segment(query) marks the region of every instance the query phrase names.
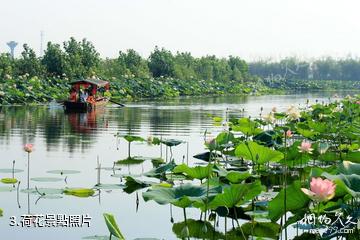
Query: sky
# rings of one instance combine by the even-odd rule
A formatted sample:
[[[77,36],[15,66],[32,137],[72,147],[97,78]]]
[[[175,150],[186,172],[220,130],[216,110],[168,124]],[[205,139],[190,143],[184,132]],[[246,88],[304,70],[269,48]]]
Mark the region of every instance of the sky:
[[[102,57],[117,57],[119,52],[131,48],[139,52],[142,56],[147,57],[156,45],[173,51],[189,51],[195,56],[214,55],[225,57],[230,55],[239,56],[247,60],[254,60],[267,58],[278,59],[291,56],[308,59],[329,56],[337,57],[360,56],[360,1],[356,0],[0,0],[0,52],[8,52],[7,42],[13,40],[20,43],[15,52],[18,57],[23,43],[28,43],[39,55],[41,42],[40,31],[44,33],[44,47],[47,42],[62,43],[72,36],[79,40],[86,38],[92,42]]]

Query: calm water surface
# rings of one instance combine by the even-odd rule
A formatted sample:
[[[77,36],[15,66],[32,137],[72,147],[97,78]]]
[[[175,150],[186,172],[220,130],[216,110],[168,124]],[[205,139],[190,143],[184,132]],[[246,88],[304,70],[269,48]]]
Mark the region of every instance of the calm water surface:
[[[278,110],[284,110],[290,105],[305,105],[306,99],[313,103],[317,100],[327,102],[334,93],[309,93],[277,96],[253,96],[243,97],[235,96],[199,98],[195,97],[163,101],[129,103],[124,109],[111,104],[101,111],[85,114],[65,114],[60,106],[2,107],[0,111],[0,169],[12,167],[12,160],[16,160],[16,168],[26,170],[14,176],[21,181],[20,189],[25,189],[27,181],[27,156],[21,147],[26,143],[34,143],[35,151],[31,154],[30,177],[66,177],[47,173],[50,170],[65,169],[82,171],[78,174],[68,175],[66,181],[54,182],[42,182],[30,181],[30,186],[53,188],[77,187],[92,188],[97,182],[97,171],[95,170],[98,158],[103,167],[111,167],[113,162],[127,157],[127,144],[122,138],[119,143],[113,135],[117,133],[138,135],[146,138],[150,136],[179,139],[188,142],[189,150],[187,154],[187,144],[182,144],[173,149],[175,161],[180,164],[184,157],[192,165],[199,162],[191,157],[205,150],[203,143],[203,135],[206,130],[215,136],[222,129],[214,126],[211,115],[240,117],[242,115],[257,117],[262,106],[265,113],[270,112],[272,107],[276,106]],[[170,220],[170,207],[159,205],[152,201],[145,203],[139,190],[139,206],[136,210],[136,193],[128,194],[119,189],[110,191],[102,191],[97,197],[81,198],[63,195],[62,199],[38,199],[37,195],[20,192],[18,198],[16,190],[9,192],[0,192],[0,206],[4,211],[4,215],[0,220],[0,239],[78,239],[92,235],[107,235],[108,231],[102,216],[105,211],[115,215],[121,230],[127,239],[143,238],[176,239]],[[76,228],[33,228],[9,227],[10,216],[19,217],[29,212],[35,214],[89,214],[92,218],[90,227]],[[160,146],[149,146],[145,143],[133,143],[132,148],[132,155],[151,157],[166,157],[165,147],[160,152]],[[126,166],[115,173],[140,174],[152,168],[151,161],[145,161],[142,165]],[[112,176],[112,171],[102,170],[101,183],[120,183],[120,179]],[[182,210],[173,207],[174,222],[183,222]],[[199,218],[199,212],[188,210],[188,217]],[[11,173],[0,173],[0,178],[11,177]]]

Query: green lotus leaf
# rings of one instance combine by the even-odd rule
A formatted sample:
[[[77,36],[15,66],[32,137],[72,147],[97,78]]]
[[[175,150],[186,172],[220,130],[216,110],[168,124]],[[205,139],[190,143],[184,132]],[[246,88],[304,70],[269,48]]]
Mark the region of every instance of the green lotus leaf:
[[[336,175],[332,175],[326,172],[321,175],[335,182],[337,187],[335,188],[345,188],[347,192],[353,196],[354,197],[360,197],[360,175],[354,174],[348,175],[340,174]]]
[[[93,240],[109,240],[109,236],[105,236],[96,235],[92,236],[87,236],[82,238],[82,239]],[[115,240],[115,238],[113,239]]]
[[[3,211],[0,207],[0,217],[4,216],[3,215]]]
[[[222,146],[228,144],[230,142],[234,141],[235,137],[234,137],[233,133],[229,132],[222,132],[218,134],[216,138],[216,144],[220,146]]]
[[[18,182],[18,180],[14,178],[2,178],[0,181],[5,184],[14,184]]]
[[[252,175],[248,172],[231,171],[229,171],[226,176],[226,180],[227,178],[230,182],[235,184],[240,183],[244,180],[250,177]]]
[[[75,196],[77,197],[81,197],[83,198],[93,196],[95,192],[94,191],[93,189],[81,188],[67,188],[64,190],[64,194],[69,195]]]
[[[308,196],[303,193],[301,189],[301,185],[300,181],[294,181],[293,183],[286,188],[286,211],[290,211],[294,213],[296,213],[296,211],[301,209],[305,207],[309,204],[310,200]],[[285,192],[283,188],[276,196],[276,197],[269,202],[269,208],[268,206],[269,214],[269,218],[273,221],[277,221],[284,213],[284,200]]]
[[[122,160],[117,161],[116,164],[119,165],[135,165],[143,163],[145,160],[140,158],[134,157],[129,157],[127,158],[126,158]]]
[[[159,167],[151,169],[151,170],[144,174],[145,176],[152,177],[159,177],[163,175],[167,172],[173,170],[176,166],[175,162],[174,161],[170,161],[169,163],[161,165]]]
[[[341,174],[348,175],[355,174],[360,175],[360,164],[351,162],[349,161],[343,161],[338,167],[338,172]]]
[[[248,118],[242,118],[238,120],[237,123],[232,126],[232,130],[235,131],[239,131],[248,136],[253,136],[259,134],[264,131],[262,129],[258,127],[259,125],[257,122],[253,121]]]
[[[76,174],[80,173],[80,171],[74,170],[49,170],[51,171],[47,171],[47,173],[55,174],[66,175],[72,174]]]
[[[249,222],[244,224],[240,227],[243,229],[244,234],[249,236],[251,235],[255,236],[260,237],[277,238],[275,237],[278,236],[280,228],[280,225],[276,223],[268,222],[253,222],[251,223]]]
[[[144,181],[142,181],[138,179],[136,179],[130,176],[128,176],[125,178],[126,182],[125,185],[127,186],[124,189],[125,192],[130,194],[131,193],[139,189],[145,188],[151,186],[152,184],[156,184],[156,183]]]
[[[62,178],[46,177],[38,177],[34,178],[31,178],[32,181],[43,182],[58,182],[63,180]]]
[[[276,144],[282,144],[282,137],[278,136],[278,134],[274,131],[272,130],[268,130],[256,135],[256,136],[253,137],[253,140],[257,141],[268,147],[271,147],[275,145]]]
[[[242,157],[248,160],[252,160],[254,163],[263,164],[267,162],[277,162],[283,159],[284,158],[284,154],[283,153],[258,144],[254,142],[250,141],[248,142],[242,143],[237,146],[235,151],[235,155],[239,157]]]
[[[197,186],[190,184],[184,184],[179,186],[171,188],[162,188],[150,189],[142,194],[145,201],[153,200],[160,204],[168,204],[170,203],[174,205],[183,208],[190,207],[193,203],[197,202],[202,203],[206,200],[207,196],[207,186]],[[210,198],[217,194],[221,191],[221,187],[210,187],[208,195]]]
[[[63,189],[51,188],[31,188],[29,189],[22,189],[21,192],[24,193],[36,194],[36,195],[40,194],[41,195],[52,195],[61,194],[65,191]]]
[[[113,215],[108,213],[104,213],[103,215],[105,220],[105,222],[110,233],[112,235],[120,239],[121,240],[125,240],[125,238],[121,232],[119,228]]]
[[[260,181],[255,181],[255,182],[247,184],[232,184],[228,187],[224,187],[224,192],[221,194],[216,195],[214,199],[210,202],[210,205],[209,205],[211,209],[216,209],[219,207],[226,207],[228,208],[237,207],[243,204],[247,201],[252,199],[262,192],[265,188],[262,186]]]
[[[106,189],[104,190],[108,189],[110,190],[117,189],[122,189],[126,186],[119,184],[104,184],[100,183],[102,184],[96,184],[94,187],[94,189]]]
[[[184,142],[182,140],[170,139],[162,139],[161,142],[162,143],[166,145],[167,146],[171,147],[176,146]]]
[[[313,121],[308,121],[307,123],[310,129],[314,130],[316,132],[322,133],[326,133],[329,129],[328,130],[328,126],[325,122]]]
[[[19,173],[25,171],[21,169],[7,169],[3,168],[5,169],[0,169],[0,173],[13,173],[14,172],[15,173]]]
[[[187,221],[179,222],[174,224],[172,228],[172,230],[175,234],[178,239],[183,239],[187,237],[198,239],[225,239],[222,233],[215,230],[211,223],[198,220],[191,219],[187,219]],[[183,231],[183,230],[186,226],[188,229],[188,236],[184,236]]]
[[[145,140],[144,138],[137,136],[130,135],[127,135],[123,136],[124,139],[129,142],[135,142],[133,141],[140,142],[144,142]]]
[[[345,160],[357,163],[360,163],[360,151],[351,151],[347,153],[344,158]]]
[[[0,186],[0,192],[10,192],[14,190],[15,190],[15,188],[11,186]]]
[[[223,118],[221,117],[219,117],[215,116],[214,118],[213,116],[213,121],[215,122],[219,122],[217,123],[222,122]]]
[[[209,178],[213,171],[212,172],[214,164],[208,164],[207,166],[203,167],[204,166],[189,167],[185,164],[183,164],[176,166],[173,170],[174,173],[182,173],[189,177],[193,179],[197,179],[202,180],[206,178]]]

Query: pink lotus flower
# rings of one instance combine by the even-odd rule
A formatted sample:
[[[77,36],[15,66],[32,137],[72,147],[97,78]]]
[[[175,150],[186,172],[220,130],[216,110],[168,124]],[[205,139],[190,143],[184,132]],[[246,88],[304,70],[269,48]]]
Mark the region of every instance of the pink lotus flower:
[[[25,144],[24,147],[24,151],[28,153],[31,153],[33,150],[33,144]]]
[[[285,134],[287,138],[291,138],[293,135],[291,130],[287,130],[285,133]]]
[[[355,103],[358,104],[359,104],[360,106],[360,100]]]
[[[319,202],[327,201],[334,197],[335,196],[335,192],[336,186],[333,182],[327,179],[323,180],[323,179],[319,177],[320,178],[312,178],[312,179],[310,183],[310,190],[303,188],[300,189],[314,201]]]
[[[215,150],[217,146],[217,143],[215,138],[209,138],[211,139],[206,139],[205,141],[205,145],[211,150]]]
[[[298,146],[298,147],[300,151],[298,152],[307,153],[311,154],[313,150],[311,147],[312,145],[311,143],[304,140],[301,144],[302,145]]]

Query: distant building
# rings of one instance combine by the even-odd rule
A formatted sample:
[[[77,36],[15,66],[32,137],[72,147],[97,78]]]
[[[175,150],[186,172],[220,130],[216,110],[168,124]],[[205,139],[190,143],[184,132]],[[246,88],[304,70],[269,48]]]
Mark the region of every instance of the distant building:
[[[11,41],[7,43],[8,47],[9,45],[10,51],[12,58],[14,58],[14,54],[15,48],[18,44],[18,43],[14,41]]]

